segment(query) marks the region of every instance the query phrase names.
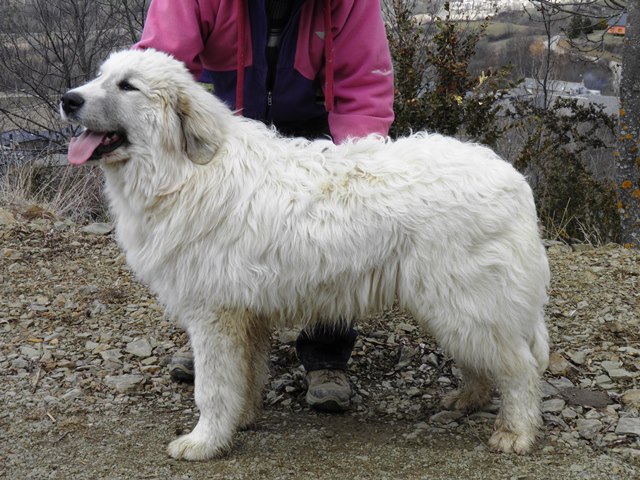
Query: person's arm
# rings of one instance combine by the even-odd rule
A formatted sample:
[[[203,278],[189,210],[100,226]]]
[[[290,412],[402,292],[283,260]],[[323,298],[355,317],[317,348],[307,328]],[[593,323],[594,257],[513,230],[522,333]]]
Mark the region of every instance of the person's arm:
[[[167,53],[184,62],[195,78],[199,79],[202,69],[199,58],[204,46],[204,40],[207,36],[211,25],[202,19],[212,18],[211,12],[213,1],[200,2],[200,0],[152,0],[144,26],[141,38],[132,48],[137,49],[152,48]],[[205,9],[204,13],[201,9]]]
[[[329,114],[329,125],[334,142],[339,143],[350,137],[361,137],[373,133],[378,133],[386,136],[393,119],[393,98],[394,94],[393,71],[387,38],[381,12],[379,0],[354,0],[352,8],[347,17],[341,30],[334,38],[334,108]]]

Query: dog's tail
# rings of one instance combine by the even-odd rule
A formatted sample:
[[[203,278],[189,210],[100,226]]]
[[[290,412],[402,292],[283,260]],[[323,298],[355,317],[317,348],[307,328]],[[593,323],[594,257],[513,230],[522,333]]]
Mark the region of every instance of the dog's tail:
[[[532,338],[530,342],[530,349],[537,363],[539,373],[542,374],[547,368],[549,361],[549,335],[544,320],[544,314],[541,313],[542,318],[537,321],[534,327]]]

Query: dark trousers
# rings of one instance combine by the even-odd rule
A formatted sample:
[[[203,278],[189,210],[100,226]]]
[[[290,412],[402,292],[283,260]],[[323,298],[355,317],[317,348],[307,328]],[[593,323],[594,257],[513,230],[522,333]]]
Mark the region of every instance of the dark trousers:
[[[330,369],[346,370],[347,364],[352,352],[357,336],[356,330],[345,322],[340,322],[336,325],[318,325],[303,330],[299,335],[296,342],[296,351],[299,359],[307,372],[315,370]]]

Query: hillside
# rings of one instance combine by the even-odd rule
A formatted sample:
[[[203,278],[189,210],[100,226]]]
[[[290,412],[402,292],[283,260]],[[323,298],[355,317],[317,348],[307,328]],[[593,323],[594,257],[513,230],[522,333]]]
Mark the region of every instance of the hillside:
[[[334,416],[315,413],[304,405],[303,377],[292,346],[295,331],[274,332],[271,377],[265,393],[265,411],[255,428],[239,433],[233,450],[224,459],[194,464],[171,460],[163,451],[170,439],[194,425],[197,413],[193,400],[193,386],[171,382],[165,367],[168,358],[185,343],[184,334],[166,317],[146,288],[134,280],[110,234],[87,233],[80,227],[36,207],[26,208],[0,208],[0,363],[2,410],[0,414],[0,478],[17,479],[172,479],[209,478],[232,479],[326,478],[533,479],[627,479],[640,477],[640,284],[640,253],[611,245],[600,248],[553,245],[548,248],[554,278],[546,316],[553,341],[552,363],[544,381],[545,430],[533,454],[525,457],[489,453],[485,446],[495,418],[496,403],[471,416],[441,410],[440,398],[459,383],[459,371],[435,344],[416,327],[412,319],[395,310],[359,322],[360,336],[350,368],[355,395],[351,412]]]

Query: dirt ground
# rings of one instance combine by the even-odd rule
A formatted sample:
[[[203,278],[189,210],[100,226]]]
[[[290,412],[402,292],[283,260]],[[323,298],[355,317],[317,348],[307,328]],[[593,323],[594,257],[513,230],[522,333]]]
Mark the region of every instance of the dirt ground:
[[[237,434],[233,449],[225,458],[194,463],[170,459],[164,450],[171,439],[195,425],[197,418],[192,385],[173,382],[165,370],[168,358],[185,344],[184,334],[164,314],[152,295],[131,276],[110,234],[90,233],[47,212],[4,209],[0,219],[0,479],[306,479],[640,479],[639,385],[640,375],[640,254],[612,245],[600,248],[549,246],[553,280],[547,318],[553,341],[552,362],[545,378],[545,428],[531,456],[492,454],[485,446],[493,427],[497,404],[470,416],[441,410],[440,398],[459,383],[460,373],[450,359],[401,312],[395,310],[358,322],[360,335],[350,366],[354,394],[352,411],[337,416],[309,411],[304,402],[304,383],[292,343],[295,331],[274,331],[271,378],[265,392],[265,411],[255,427]]]

